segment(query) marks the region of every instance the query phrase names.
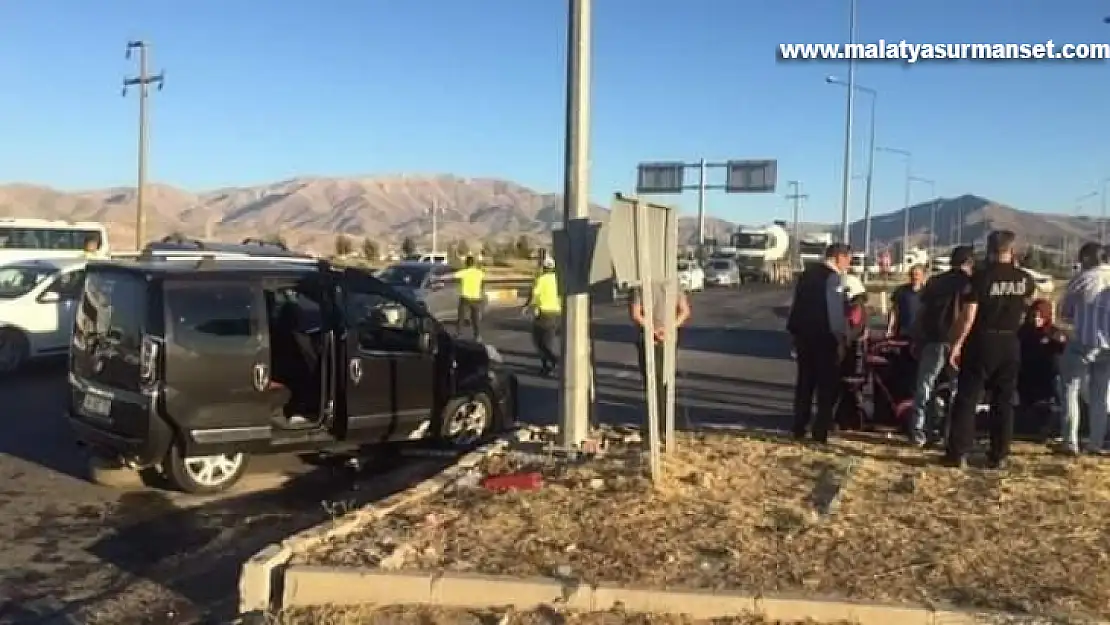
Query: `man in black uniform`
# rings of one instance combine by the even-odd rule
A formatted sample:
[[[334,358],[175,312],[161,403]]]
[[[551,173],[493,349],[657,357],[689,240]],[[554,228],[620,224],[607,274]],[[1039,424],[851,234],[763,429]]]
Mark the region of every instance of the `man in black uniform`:
[[[819,443],[826,443],[840,389],[840,365],[847,347],[846,299],[842,291],[842,274],[850,267],[851,249],[845,244],[833,244],[826,249],[825,262],[808,266],[798,280],[786,328],[791,336],[796,354],[797,376],[794,397],[794,415],[793,432],[795,439],[801,440],[805,438],[812,421],[812,438]],[[817,401],[816,419],[813,419],[813,402],[815,393]]]
[[[951,348],[950,363],[960,369],[956,397],[952,408],[951,423],[945,463],[951,466],[963,468],[974,444],[976,424],[975,413],[985,388],[990,391],[991,417],[988,467],[1002,469],[1009,454],[1014,425],[1013,402],[1020,365],[1020,348],[1017,332],[1035,293],[1035,284],[1031,276],[1014,264],[1015,235],[1012,231],[993,231],[987,239],[987,263],[973,275],[969,287],[962,298],[962,308],[957,328],[957,336]]]

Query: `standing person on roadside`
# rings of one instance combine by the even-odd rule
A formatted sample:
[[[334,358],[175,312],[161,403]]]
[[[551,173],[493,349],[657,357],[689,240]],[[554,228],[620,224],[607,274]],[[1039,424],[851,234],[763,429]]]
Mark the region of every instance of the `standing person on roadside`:
[[[453,274],[459,285],[459,297],[456,334],[461,336],[463,325],[469,323],[474,340],[481,341],[480,325],[484,300],[484,284],[485,272],[477,266],[476,259],[472,256],[468,256],[465,261],[465,267]]]
[[[974,266],[974,249],[970,246],[956,246],[950,254],[950,269],[929,279],[919,293],[920,307],[916,313],[914,325],[911,332],[918,363],[912,419],[907,425],[910,444],[921,447],[927,443],[927,415],[939,377],[948,363],[953,332],[962,300],[971,287],[971,276]]]
[[[886,334],[887,338],[898,337],[908,338],[920,307],[919,294],[925,283],[925,267],[919,264],[911,267],[908,274],[909,278],[908,282],[896,288],[892,294]]]
[[[666,388],[663,367],[664,344],[666,337],[666,283],[661,281],[652,285],[653,313],[651,323],[653,331],[652,344],[656,366],[655,371],[657,393],[662,407]],[[647,323],[643,305],[643,292],[642,287],[633,290],[629,299],[629,314],[637,331],[636,346],[640,377],[646,391],[647,388],[646,357],[646,348],[644,342],[644,327]],[[692,312],[686,292],[679,287],[675,299],[675,332],[687,322]]]
[[[1061,307],[1062,319],[1072,327],[1072,340],[1068,342],[1061,365],[1065,399],[1063,453],[1076,454],[1080,451],[1079,440],[1080,409],[1079,404],[1080,390],[1084,377],[1088,378],[1089,439],[1085,451],[1098,454],[1104,453],[1107,424],[1107,395],[1110,388],[1110,268],[1105,250],[1096,243],[1087,243],[1079,249],[1080,273],[1069,282]]]
[[[528,300],[523,310],[532,314],[532,339],[540,357],[540,376],[549,376],[556,372],[559,362],[554,349],[555,338],[561,325],[561,295],[559,288],[554,259],[546,255],[542,261],[542,271],[534,280]]]
[[[957,337],[952,346],[948,362],[959,369],[956,397],[953,403],[945,464],[963,469],[974,445],[976,430],[976,410],[985,389],[990,389],[991,418],[988,468],[1003,469],[1010,449],[1014,426],[1013,403],[1020,366],[1020,347],[1018,332],[1035,293],[1035,283],[1029,274],[1014,264],[1015,234],[1006,230],[992,231],[987,240],[987,263],[972,275],[971,287],[964,296],[957,326]]]
[[[812,440],[821,443],[827,442],[840,389],[840,366],[847,349],[847,324],[842,277],[850,266],[851,250],[847,244],[834,244],[826,247],[824,263],[809,265],[798,278],[786,328],[791,335],[796,356],[797,376],[794,398],[793,436],[798,440],[803,440],[812,426]],[[812,418],[814,395],[818,401],[816,419]]]

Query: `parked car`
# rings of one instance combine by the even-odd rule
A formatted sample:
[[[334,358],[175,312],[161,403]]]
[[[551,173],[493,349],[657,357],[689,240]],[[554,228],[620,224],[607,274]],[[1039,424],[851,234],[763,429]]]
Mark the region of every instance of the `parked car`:
[[[706,278],[704,270],[694,260],[679,260],[677,268],[678,270],[678,279],[680,287],[688,291],[704,291]]]
[[[448,255],[444,253],[419,253],[408,256],[404,259],[405,261],[423,263],[429,263],[443,265],[449,264]]]
[[[413,298],[364,271],[312,259],[150,258],[140,257],[133,261],[90,262],[76,317],[70,351],[68,420],[79,442],[89,450],[92,466],[158,470],[175,488],[192,493],[214,493],[230,488],[243,475],[250,455],[352,448],[394,441],[428,439],[463,448],[515,421],[517,413],[515,376],[504,369],[501,357],[492,346],[454,337]]]
[[[457,316],[459,295],[457,282],[453,278],[454,271],[450,266],[438,263],[417,261],[403,261],[389,266],[376,273],[377,278],[425,306],[431,315],[441,321],[455,320]]]
[[[736,286],[740,284],[740,276],[738,267],[734,260],[727,259],[716,259],[708,261],[705,272],[705,284],[709,286],[727,287],[732,286]]]
[[[69,258],[51,259],[40,258],[0,265],[0,374],[9,374],[19,369],[29,360],[47,356],[64,354],[68,349],[74,316],[75,304],[80,295],[84,279],[85,260]]]

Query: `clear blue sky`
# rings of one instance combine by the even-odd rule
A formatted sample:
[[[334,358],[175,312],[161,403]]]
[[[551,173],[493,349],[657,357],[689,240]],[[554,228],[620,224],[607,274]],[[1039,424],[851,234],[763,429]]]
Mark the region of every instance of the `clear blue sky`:
[[[118,82],[136,66],[122,57],[126,40],[141,37],[154,42],[153,67],[167,69],[166,90],[153,95],[151,159],[152,179],[193,189],[270,181],[290,176],[441,172],[506,178],[546,191],[562,189],[566,4],[565,0],[377,0],[267,1],[9,0],[0,6],[0,180],[44,183],[67,189],[133,184],[136,99],[121,99]],[[845,92],[822,81],[826,74],[846,72],[844,64],[776,61],[778,42],[839,42],[847,37],[847,0],[595,0],[592,196],[599,201],[632,186],[638,160],[779,158],[781,187],[779,195],[709,198],[710,213],[752,224],[787,215],[784,180],[800,179],[811,196],[806,219],[837,220]],[[1076,197],[1094,189],[1110,171],[1110,64],[1102,62],[1008,62],[861,63],[859,82],[879,90],[879,143],[914,150],[920,175],[937,179],[941,195],[975,193],[1032,210],[1071,212]],[[932,0],[928,2],[860,0],[860,39],[956,42],[1110,42],[1107,0]],[[891,156],[879,157],[876,208],[884,211],[902,206],[901,165]],[[868,108],[860,106],[857,169],[862,170]]]

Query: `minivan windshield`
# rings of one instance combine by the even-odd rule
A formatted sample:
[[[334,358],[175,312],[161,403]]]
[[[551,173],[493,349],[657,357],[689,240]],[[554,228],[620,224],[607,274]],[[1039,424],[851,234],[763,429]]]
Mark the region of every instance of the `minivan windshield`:
[[[417,288],[423,284],[425,277],[430,270],[430,267],[415,265],[393,265],[380,272],[376,277],[380,280],[390,285]]]
[[[39,266],[8,265],[10,266],[0,267],[0,299],[15,299],[23,296],[30,292],[38,285],[56,273],[55,269]]]
[[[719,260],[711,262],[710,267],[713,270],[722,271],[726,271],[732,269],[732,262],[725,260]]]

